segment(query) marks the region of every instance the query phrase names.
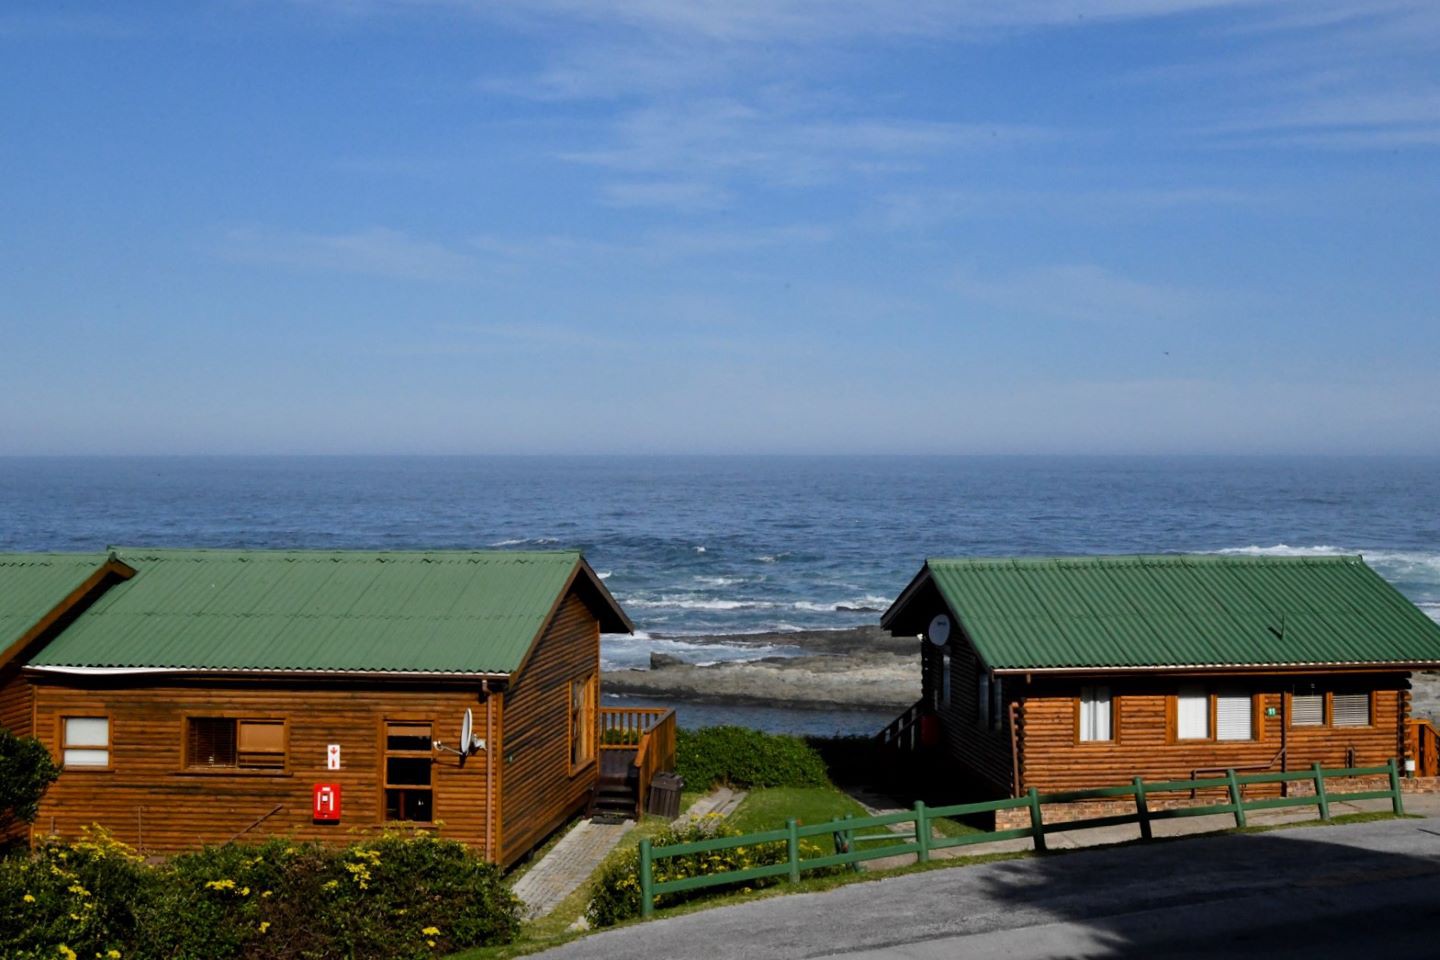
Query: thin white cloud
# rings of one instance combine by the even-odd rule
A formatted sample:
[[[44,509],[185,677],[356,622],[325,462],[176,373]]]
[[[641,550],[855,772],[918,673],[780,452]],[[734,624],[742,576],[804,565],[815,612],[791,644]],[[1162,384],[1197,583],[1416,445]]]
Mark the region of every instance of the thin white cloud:
[[[715,185],[701,182],[677,180],[620,181],[606,185],[602,192],[603,201],[608,205],[619,208],[652,208],[689,213],[722,209],[730,204],[732,197],[729,192]]]
[[[220,244],[220,255],[235,262],[270,265],[308,272],[338,272],[398,279],[433,281],[458,279],[474,271],[477,262],[469,254],[433,241],[418,239],[396,230],[374,227],[354,232],[328,234],[266,231],[253,228],[230,229]]]
[[[959,268],[951,279],[951,287],[961,299],[987,308],[1004,319],[1031,318],[1089,323],[1124,324],[1139,322],[1168,322],[1197,315],[1203,299],[1199,293],[1178,287],[1133,279],[1092,264],[1060,264],[996,274],[984,274],[971,268]]]

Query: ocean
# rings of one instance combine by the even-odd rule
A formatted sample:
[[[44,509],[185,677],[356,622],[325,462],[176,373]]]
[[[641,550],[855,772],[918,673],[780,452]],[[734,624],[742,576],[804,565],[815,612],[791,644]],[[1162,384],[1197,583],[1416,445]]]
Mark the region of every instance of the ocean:
[[[1440,620],[1440,458],[1027,457],[149,457],[0,458],[0,551],[95,550],[110,545],[402,549],[436,548],[581,549],[638,626],[636,636],[603,638],[606,667],[644,666],[653,650],[700,662],[795,653],[788,646],[692,639],[872,624],[928,556],[1194,552],[1358,554],[1432,616]]]

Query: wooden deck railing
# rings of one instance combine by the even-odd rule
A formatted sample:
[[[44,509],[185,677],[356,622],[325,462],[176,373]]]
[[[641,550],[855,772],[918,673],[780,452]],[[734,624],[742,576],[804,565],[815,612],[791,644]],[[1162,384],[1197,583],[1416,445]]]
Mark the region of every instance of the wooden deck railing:
[[[602,708],[600,712],[601,726],[601,750],[634,750],[632,764],[637,788],[635,816],[638,820],[646,802],[654,776],[659,773],[673,771],[675,766],[677,737],[675,710],[668,708]]]
[[[889,748],[904,751],[913,751],[920,745],[919,736],[920,719],[925,711],[926,705],[924,699],[915,703],[878,733],[873,740],[882,748]]]
[[[1408,719],[1406,729],[1407,755],[1414,759],[1416,767],[1414,775],[1418,777],[1431,777],[1440,776],[1440,735],[1432,722],[1427,719],[1413,717]]]

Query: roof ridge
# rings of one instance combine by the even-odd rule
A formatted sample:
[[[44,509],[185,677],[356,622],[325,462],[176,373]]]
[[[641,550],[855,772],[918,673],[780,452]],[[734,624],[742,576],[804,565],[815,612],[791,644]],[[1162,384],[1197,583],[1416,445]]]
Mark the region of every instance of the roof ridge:
[[[964,566],[1036,566],[1050,564],[1075,565],[1129,565],[1244,564],[1248,563],[1314,565],[1351,564],[1364,561],[1360,553],[1309,556],[1256,554],[1198,553],[1163,553],[1159,554],[1091,554],[1012,556],[976,556],[928,557],[925,563]]]

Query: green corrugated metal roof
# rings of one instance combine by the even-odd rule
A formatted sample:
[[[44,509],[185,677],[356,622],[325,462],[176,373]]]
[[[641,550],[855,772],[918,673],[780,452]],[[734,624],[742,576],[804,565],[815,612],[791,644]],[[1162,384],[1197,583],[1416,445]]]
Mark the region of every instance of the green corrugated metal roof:
[[[998,670],[1319,665],[1332,664],[1440,663],[1440,627],[1357,557],[1246,557],[1211,555],[991,559],[929,559],[925,568],[988,667]]]
[[[108,558],[107,554],[81,553],[31,554],[0,554],[0,652],[18,640],[104,564]]]
[[[507,674],[516,670],[581,560],[579,552],[438,552],[392,553],[284,551],[189,551],[116,548],[115,556],[138,573],[113,587],[29,662],[44,667],[159,668],[222,671],[350,671]]]

